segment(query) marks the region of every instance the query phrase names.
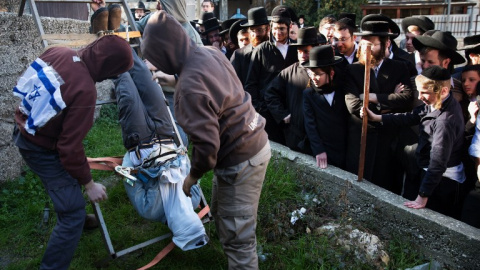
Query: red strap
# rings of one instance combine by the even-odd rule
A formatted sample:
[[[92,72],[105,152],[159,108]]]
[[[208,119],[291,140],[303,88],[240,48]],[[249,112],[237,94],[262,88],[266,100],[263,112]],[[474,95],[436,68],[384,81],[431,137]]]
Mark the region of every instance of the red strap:
[[[143,270],[148,269],[153,266],[159,262],[171,251],[172,251],[175,246],[174,242],[171,242],[163,249],[159,252],[151,262],[146,265],[142,267],[137,269],[138,270]],[[198,214],[198,215],[200,219],[204,217],[210,210],[209,206],[207,204]]]
[[[114,171],[115,167],[122,163],[123,161],[123,157],[109,157],[91,158],[87,157],[87,162],[89,163],[90,169],[100,170],[113,171]]]

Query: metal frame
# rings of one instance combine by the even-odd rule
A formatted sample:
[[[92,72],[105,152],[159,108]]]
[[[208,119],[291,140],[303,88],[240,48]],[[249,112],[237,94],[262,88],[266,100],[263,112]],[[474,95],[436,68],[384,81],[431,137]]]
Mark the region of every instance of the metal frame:
[[[82,3],[89,4],[93,2],[91,0],[21,0],[18,16],[22,16],[24,12],[25,5],[27,1],[29,2],[33,18],[38,30],[41,37],[45,34],[38,11],[36,6],[36,2],[65,3]],[[109,0],[108,3],[117,4],[121,4],[126,14],[130,28],[134,31],[138,31],[136,27],[135,21],[131,12],[126,12],[131,9],[128,8],[127,0]],[[48,41],[42,38],[42,43],[45,49],[48,45],[49,47]],[[140,45],[142,41],[142,37],[136,39],[136,46],[135,47]]]
[[[102,212],[98,203],[92,203],[93,209],[99,223],[102,236],[104,243],[109,254],[106,258],[96,262],[97,267],[101,267],[106,265],[111,261],[125,255],[150,245],[171,237],[173,236],[172,233],[167,233],[160,236],[119,251],[115,251],[103,216]],[[201,198],[200,205],[202,209],[208,205],[201,188],[199,189]],[[213,220],[213,217],[210,211],[206,215],[202,220],[203,224],[207,223]]]

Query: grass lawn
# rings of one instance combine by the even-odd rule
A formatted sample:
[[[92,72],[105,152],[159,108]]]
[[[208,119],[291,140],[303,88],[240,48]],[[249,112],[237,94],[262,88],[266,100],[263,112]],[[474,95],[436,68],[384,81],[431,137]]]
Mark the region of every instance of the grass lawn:
[[[376,269],[373,265],[357,259],[353,252],[337,246],[331,236],[326,235],[306,234],[305,229],[313,224],[320,225],[331,221],[346,222],[330,216],[329,205],[323,204],[315,207],[306,220],[302,220],[294,225],[290,223],[291,212],[305,205],[305,191],[298,176],[286,167],[286,163],[274,158],[269,165],[260,201],[257,232],[260,269]],[[50,232],[56,222],[52,211],[47,226],[42,222],[45,205],[49,205],[49,199],[44,190],[40,180],[27,168],[20,178],[1,184],[0,207],[0,269],[38,269]],[[94,180],[104,183],[108,190],[108,200],[100,204],[114,248],[118,251],[169,232],[166,225],[145,220],[136,213],[126,195],[121,178],[110,172],[93,171]],[[176,248],[152,269],[227,269],[227,261],[224,255],[213,222],[205,225],[210,242],[202,248],[185,252]],[[122,155],[125,151],[122,144],[120,128],[116,119],[116,107],[112,105],[105,105],[99,118],[83,143],[88,156],[93,157]],[[99,230],[84,231],[70,269],[96,269],[97,263],[108,256]],[[391,259],[388,269],[402,269],[428,262],[428,259],[422,258],[417,248],[409,242],[407,237],[393,236],[388,239],[381,239],[387,243],[387,250]],[[136,269],[150,262],[161,249],[169,243],[167,239],[109,262],[103,269]],[[202,189],[208,202],[210,198],[212,173],[210,173],[201,180]],[[88,204],[86,212],[93,213],[92,207]]]

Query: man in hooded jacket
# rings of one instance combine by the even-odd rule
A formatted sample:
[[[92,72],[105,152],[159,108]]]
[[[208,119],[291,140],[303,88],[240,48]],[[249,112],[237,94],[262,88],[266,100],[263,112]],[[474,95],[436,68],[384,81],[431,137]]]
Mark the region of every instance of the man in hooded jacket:
[[[198,47],[181,30],[181,25],[171,16],[161,10],[151,16],[144,33],[144,40],[142,44],[142,52],[146,59],[160,70],[168,74],[178,74],[178,81],[175,88],[175,112],[179,123],[189,136],[193,145],[190,174],[185,179],[183,189],[186,194],[190,196],[190,187],[194,184],[209,170],[214,169],[211,209],[224,251],[227,256],[230,269],[258,269],[258,259],[256,251],[256,238],[255,234],[258,203],[267,165],[271,155],[267,135],[264,130],[265,121],[253,108],[249,94],[242,91],[242,85],[228,59],[217,49],[210,47]],[[207,69],[212,76],[204,76]]]
[[[16,124],[13,137],[14,141],[27,164],[40,178],[53,203],[57,218],[57,223],[53,230],[39,269],[68,269],[81,236],[86,214],[84,199],[81,186],[83,185],[90,201],[97,202],[107,199],[106,188],[102,185],[93,181],[83,147],[82,141],[93,124],[93,118],[97,94],[95,83],[115,76],[128,70],[133,64],[129,43],[113,34],[98,39],[83,49],[78,51],[61,47],[50,48],[34,61],[20,79],[13,93],[23,99],[15,113]]]

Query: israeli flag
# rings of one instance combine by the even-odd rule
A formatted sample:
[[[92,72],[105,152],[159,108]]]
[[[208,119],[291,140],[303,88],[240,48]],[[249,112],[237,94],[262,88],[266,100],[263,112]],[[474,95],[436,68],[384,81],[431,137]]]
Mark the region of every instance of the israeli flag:
[[[25,130],[30,134],[35,135],[36,131],[67,106],[66,105],[62,98],[60,87],[64,82],[57,72],[49,65],[39,58],[37,58],[28,68],[19,80],[13,91],[14,95],[22,99],[22,101],[19,108],[22,113],[28,116],[25,126]]]

